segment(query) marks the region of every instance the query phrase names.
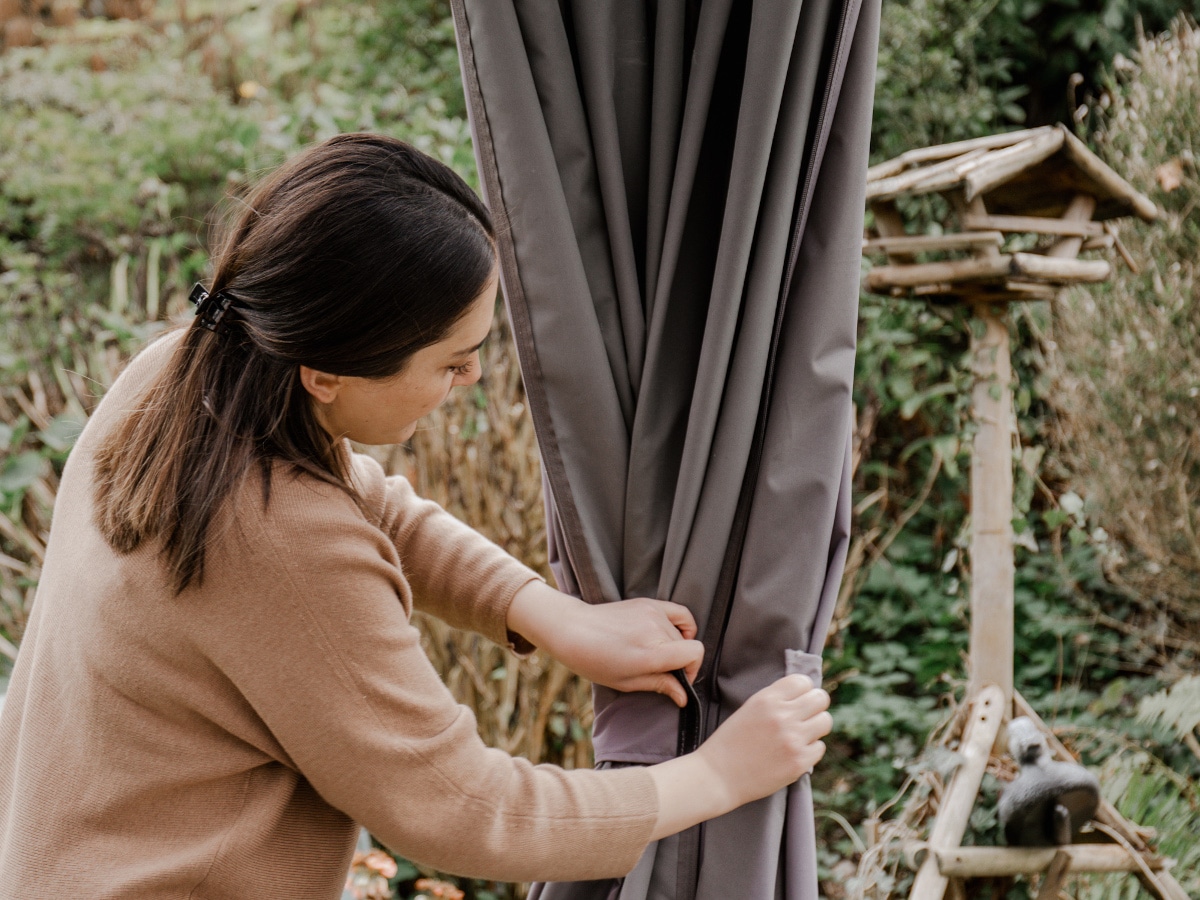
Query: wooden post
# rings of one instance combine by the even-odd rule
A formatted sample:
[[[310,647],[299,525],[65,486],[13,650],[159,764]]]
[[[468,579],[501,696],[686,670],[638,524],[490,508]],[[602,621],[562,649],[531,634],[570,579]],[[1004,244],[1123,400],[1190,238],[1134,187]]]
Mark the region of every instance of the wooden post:
[[[911,900],[943,900],[949,880],[939,869],[938,852],[956,848],[961,844],[989,758],[990,752],[1005,716],[1005,697],[999,687],[990,684],[973,697],[971,714],[959,748],[964,760],[955,771],[939,806],[929,839],[930,850],[921,863],[910,893]]]
[[[960,847],[989,757],[1002,751],[1003,726],[1015,708],[1032,716],[1014,690],[1013,434],[1015,427],[1007,304],[1027,300],[1052,300],[1065,285],[1104,281],[1112,275],[1108,261],[1077,258],[1081,250],[1114,244],[1103,223],[1091,221],[1101,197],[1108,213],[1114,200],[1151,222],[1155,207],[1107,167],[1062,126],[1022,132],[1019,138],[1010,136],[911,152],[869,170],[867,195],[878,236],[864,241],[864,249],[887,254],[888,265],[874,267],[866,279],[867,289],[896,296],[929,297],[972,305],[970,344],[974,379],[972,401],[975,426],[971,468],[970,605],[968,723],[962,742],[963,760],[942,796],[924,856],[910,859],[917,872],[910,895],[913,900],[959,900],[965,893],[963,879],[981,875],[1010,877],[1019,872],[1044,872],[1038,900],[1056,900],[1067,874],[1077,871],[1133,871],[1160,900],[1184,900],[1177,883],[1149,851],[1141,834],[1104,803],[1097,814],[1097,827],[1118,842],[1043,849]],[[936,236],[906,234],[896,199],[935,192],[951,203],[960,231]],[[1024,190],[1006,198],[1002,213],[990,214],[983,195],[994,196],[1008,180],[1038,172],[1047,182],[1045,196],[1026,196]],[[1049,235],[1045,252],[1005,247],[1004,233]],[[1084,177],[1060,173],[1059,151]],[[928,258],[924,253],[968,251],[969,258]],[[1047,216],[1045,206],[1066,203],[1059,218]]]
[[[1064,850],[1059,850],[1055,855],[1045,874],[1044,878],[1037,895],[1037,900],[1056,900],[1061,890],[1071,863],[1071,858]]]
[[[1089,222],[1096,206],[1096,198],[1089,194],[1076,194],[1062,216],[1062,220],[1068,222]],[[1064,238],[1053,245],[1045,254],[1048,257],[1074,259],[1082,249],[1083,239],[1080,235]]]
[[[972,404],[977,430],[973,441],[970,486],[971,499],[969,677],[968,698],[976,698],[985,684],[997,685],[1004,694],[1003,717],[1007,721],[1012,709],[1013,601],[1014,569],[1012,527],[1012,424],[1011,358],[1005,310],[1000,304],[974,303],[974,317],[970,324],[970,344],[974,377]],[[982,196],[967,198],[957,193],[950,197],[960,221],[989,215]],[[995,264],[1007,259],[995,244],[977,247],[972,253],[977,265]]]
[[[1011,424],[1013,413],[1009,335],[1003,308],[984,304],[975,306],[975,317],[971,324],[971,346],[975,383],[973,390],[973,411],[977,429],[974,439],[971,467],[970,616],[969,654],[970,666],[968,696],[975,697],[986,684],[998,685],[1004,695],[1005,719],[1011,707],[1013,681],[1012,666],[1014,647],[1014,568],[1012,518],[1013,473]]]
[[[903,218],[893,202],[881,201],[870,204],[870,208],[875,217],[876,229],[881,236],[888,237],[906,237]],[[915,257],[910,253],[887,251],[887,256],[889,264],[909,264],[915,262]]]

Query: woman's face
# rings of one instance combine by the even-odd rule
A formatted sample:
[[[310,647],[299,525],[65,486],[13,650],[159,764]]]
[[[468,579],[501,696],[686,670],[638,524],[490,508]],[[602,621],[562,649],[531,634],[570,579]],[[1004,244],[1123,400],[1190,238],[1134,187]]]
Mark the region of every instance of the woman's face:
[[[477,383],[481,374],[479,349],[490,330],[497,293],[498,275],[494,269],[484,288],[467,311],[443,339],[416,352],[398,375],[383,379],[333,375],[301,366],[301,381],[313,399],[318,422],[335,438],[346,437],[356,442],[369,445],[401,443],[411,438],[420,419],[438,407],[446,399],[452,387]]]

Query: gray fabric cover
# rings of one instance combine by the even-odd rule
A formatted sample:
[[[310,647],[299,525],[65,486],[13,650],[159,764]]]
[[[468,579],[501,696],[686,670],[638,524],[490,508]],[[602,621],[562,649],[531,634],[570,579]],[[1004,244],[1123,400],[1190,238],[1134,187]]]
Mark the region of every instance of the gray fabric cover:
[[[593,603],[651,595],[686,604],[705,631],[724,565],[739,559],[727,627],[703,634],[717,673],[705,697],[707,734],[754,692],[791,670],[819,678],[822,647],[849,544],[851,399],[864,190],[880,0],[708,0],[702,3],[635,0],[453,0],[460,55],[484,193],[499,227],[502,278],[546,475],[551,556],[561,586]],[[625,882],[534,886],[533,900],[601,898],[817,898],[815,847],[810,791],[805,778],[788,790],[653,846]],[[651,764],[675,755],[680,711],[663,696],[596,689],[594,740],[598,765]],[[742,490],[750,513],[743,543],[733,525]],[[760,463],[751,451],[760,417]]]

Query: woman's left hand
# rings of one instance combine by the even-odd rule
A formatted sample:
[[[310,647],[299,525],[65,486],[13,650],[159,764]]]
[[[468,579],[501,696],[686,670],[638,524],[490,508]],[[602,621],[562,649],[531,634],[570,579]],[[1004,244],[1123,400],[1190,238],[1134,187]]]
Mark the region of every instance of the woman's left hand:
[[[686,706],[687,694],[671,672],[683,668],[690,682],[695,677],[703,657],[703,645],[694,639],[698,628],[688,608],[669,602],[641,597],[593,606],[538,582],[532,582],[516,592],[506,620],[509,627],[586,679],[620,691],[651,691],[667,695],[680,707]]]

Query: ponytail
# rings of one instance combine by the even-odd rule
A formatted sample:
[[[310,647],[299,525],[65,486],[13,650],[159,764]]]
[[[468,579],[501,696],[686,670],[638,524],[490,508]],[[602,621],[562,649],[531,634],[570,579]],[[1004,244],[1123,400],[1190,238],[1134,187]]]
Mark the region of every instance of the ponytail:
[[[106,434],[96,454],[96,522],[105,539],[117,552],[130,553],[149,541],[157,541],[175,592],[203,581],[209,527],[226,497],[253,470],[261,471],[264,503],[269,502],[272,466],[279,460],[354,495],[341,446],[319,423],[298,375],[300,364],[333,374],[382,379],[398,374],[414,352],[443,338],[480,293],[494,266],[494,233],[485,207],[452,170],[400,141],[376,135],[342,135],[315,147],[288,163],[250,195],[234,225],[218,243],[213,288],[231,302],[216,334],[195,319],[138,407]]]

